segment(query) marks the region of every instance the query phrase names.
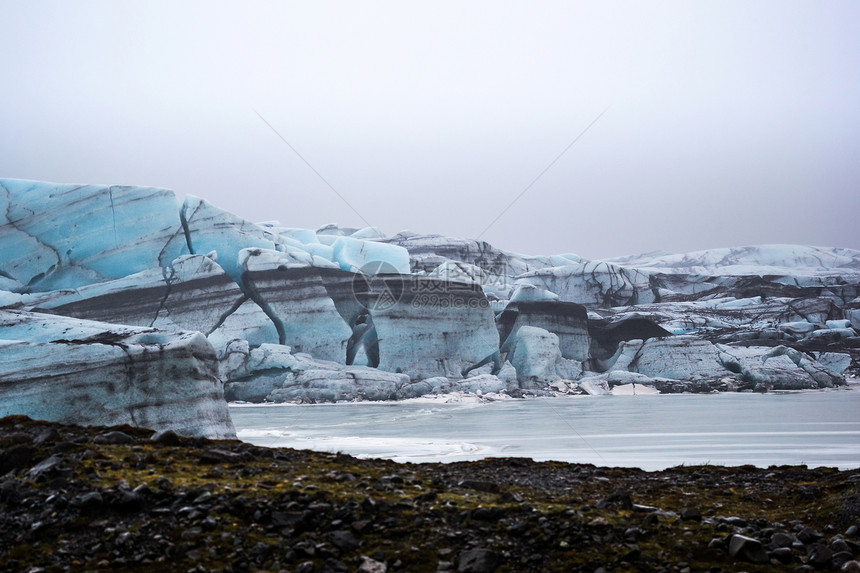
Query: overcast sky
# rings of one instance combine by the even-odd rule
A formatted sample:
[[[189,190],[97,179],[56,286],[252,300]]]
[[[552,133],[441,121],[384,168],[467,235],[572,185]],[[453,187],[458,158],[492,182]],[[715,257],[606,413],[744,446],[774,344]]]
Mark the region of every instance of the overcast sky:
[[[0,0],[0,176],[77,183],[105,183],[159,186],[198,196],[253,221],[278,219],[286,226],[315,228],[331,222],[363,228],[366,221],[390,234],[403,230],[485,239],[500,247],[529,254],[577,253],[590,259],[662,249],[673,252],[762,243],[795,243],[860,248],[860,1],[527,2],[52,2]],[[605,109],[605,114],[499,218],[504,209]],[[345,202],[257,115],[257,111],[344,198]]]

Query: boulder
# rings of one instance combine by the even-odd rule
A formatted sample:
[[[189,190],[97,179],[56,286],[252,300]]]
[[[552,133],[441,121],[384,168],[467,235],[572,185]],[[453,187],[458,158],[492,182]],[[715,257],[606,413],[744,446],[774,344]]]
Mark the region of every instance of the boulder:
[[[757,564],[762,564],[769,563],[769,557],[761,543],[757,540],[743,535],[736,534],[731,537],[729,544],[729,553],[732,557],[745,560]]]
[[[331,369],[326,368],[302,370],[293,377],[286,377],[282,388],[273,390],[267,397],[268,401],[277,402],[297,401],[317,403],[327,402],[375,400],[392,400],[398,398],[398,390],[410,381],[405,375],[386,372],[372,368],[356,366]]]
[[[517,374],[521,389],[542,389],[551,383],[560,379],[574,379],[580,377],[582,373],[581,363],[566,359],[562,356],[559,346],[559,336],[544,329],[532,326],[521,326],[512,337],[514,337],[508,357]]]
[[[495,376],[491,374],[484,374],[467,378],[460,381],[456,384],[456,390],[466,392],[478,394],[497,393],[505,391],[514,388],[509,388],[509,384]]]
[[[644,341],[634,340],[622,343],[615,355],[610,361],[610,371],[623,370],[640,373],[652,378],[666,378],[679,380],[716,379],[728,374],[718,360],[719,352],[712,343],[695,336],[674,336],[666,338],[655,338]]]
[[[841,377],[845,375],[846,370],[850,367],[852,359],[850,354],[838,352],[824,352],[819,355],[817,360],[819,364],[830,370],[834,374]]]
[[[482,548],[465,549],[458,557],[458,567],[457,571],[460,573],[491,573],[497,569],[500,563],[500,559],[499,555],[489,550]]]

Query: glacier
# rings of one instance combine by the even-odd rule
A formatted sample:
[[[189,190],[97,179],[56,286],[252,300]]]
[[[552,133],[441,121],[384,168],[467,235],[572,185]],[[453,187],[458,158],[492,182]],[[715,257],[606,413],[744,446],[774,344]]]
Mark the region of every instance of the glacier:
[[[0,303],[6,326],[0,345],[2,389],[21,413],[50,415],[61,419],[63,398],[84,391],[95,402],[136,404],[134,422],[163,426],[172,415],[183,432],[227,437],[231,430],[218,413],[223,400],[314,403],[350,400],[391,400],[454,392],[521,397],[568,393],[572,394],[791,390],[839,387],[860,370],[860,252],[848,249],[794,245],[760,245],[677,254],[653,253],[592,261],[571,253],[534,256],[508,252],[481,241],[402,231],[390,237],[377,228],[300,228],[273,221],[252,223],[193,195],[180,200],[169,190],[146,187],[60,184],[0,178]],[[94,341],[72,346],[73,366],[97,375],[90,390],[82,390],[69,368],[58,375],[68,391],[35,383],[40,368],[49,373],[60,367],[49,360],[34,361],[39,348],[71,347],[62,332],[93,332]],[[127,392],[109,396],[100,381],[129,363],[125,347],[150,358],[155,347],[197,355],[196,359],[163,358],[173,363],[169,384],[148,379],[161,371],[149,359],[138,361]],[[196,427],[185,410],[158,398],[184,381],[217,379],[220,391],[188,385],[187,407],[209,412]],[[49,341],[27,324],[39,324],[52,334]],[[138,397],[151,392],[151,405]]]
[[[21,180],[1,179],[0,184],[0,242],[3,254],[0,258],[0,274],[13,292],[43,291],[77,287],[126,276],[173,259],[188,252],[179,216],[177,200],[171,191],[163,189],[121,186],[64,185]]]
[[[218,376],[217,359],[211,345],[201,333],[115,325],[26,311],[0,310],[0,416],[20,414],[51,421],[90,425],[112,425],[127,424],[159,430],[169,429],[183,435],[219,438],[236,438],[235,431],[224,400],[223,385]]]

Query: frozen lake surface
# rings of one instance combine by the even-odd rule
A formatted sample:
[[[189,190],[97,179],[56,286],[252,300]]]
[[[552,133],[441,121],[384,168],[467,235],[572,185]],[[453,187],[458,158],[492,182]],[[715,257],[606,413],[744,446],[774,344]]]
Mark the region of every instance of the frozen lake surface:
[[[700,395],[610,396],[581,396],[477,403],[473,402],[447,403],[440,401],[371,402],[315,405],[231,405],[230,410],[240,439],[254,444],[347,453],[361,457],[381,457],[403,462],[460,461],[494,457],[524,457],[614,466],[630,466],[653,470],[684,464],[757,465],[806,464],[810,466],[835,466],[843,469],[860,467],[860,392],[855,384],[851,390],[759,394],[735,393]]]

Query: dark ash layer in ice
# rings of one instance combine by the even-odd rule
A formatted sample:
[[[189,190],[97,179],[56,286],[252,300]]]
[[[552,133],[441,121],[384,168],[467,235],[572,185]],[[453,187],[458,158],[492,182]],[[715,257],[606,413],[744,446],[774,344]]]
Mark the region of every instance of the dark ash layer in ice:
[[[159,329],[160,336],[182,341],[189,331],[198,331],[215,357],[214,374],[223,382],[228,400],[319,401],[400,399],[451,392],[494,394],[692,392],[826,388],[845,385],[844,375],[858,372],[860,352],[860,252],[846,249],[782,245],[719,249],[676,255],[660,253],[596,261],[569,254],[532,257],[503,251],[484,242],[405,232],[389,237],[375,228],[345,229],[332,225],[316,230],[287,227],[277,222],[253,224],[193,196],[180,203],[170,191],[151,188],[61,185],[0,179],[0,308],[41,312],[45,322],[75,319]],[[19,375],[28,368],[8,359],[0,374],[39,389]],[[132,386],[151,388],[144,374],[136,374]],[[123,368],[124,355],[104,368]],[[37,343],[23,336],[16,343]]]

